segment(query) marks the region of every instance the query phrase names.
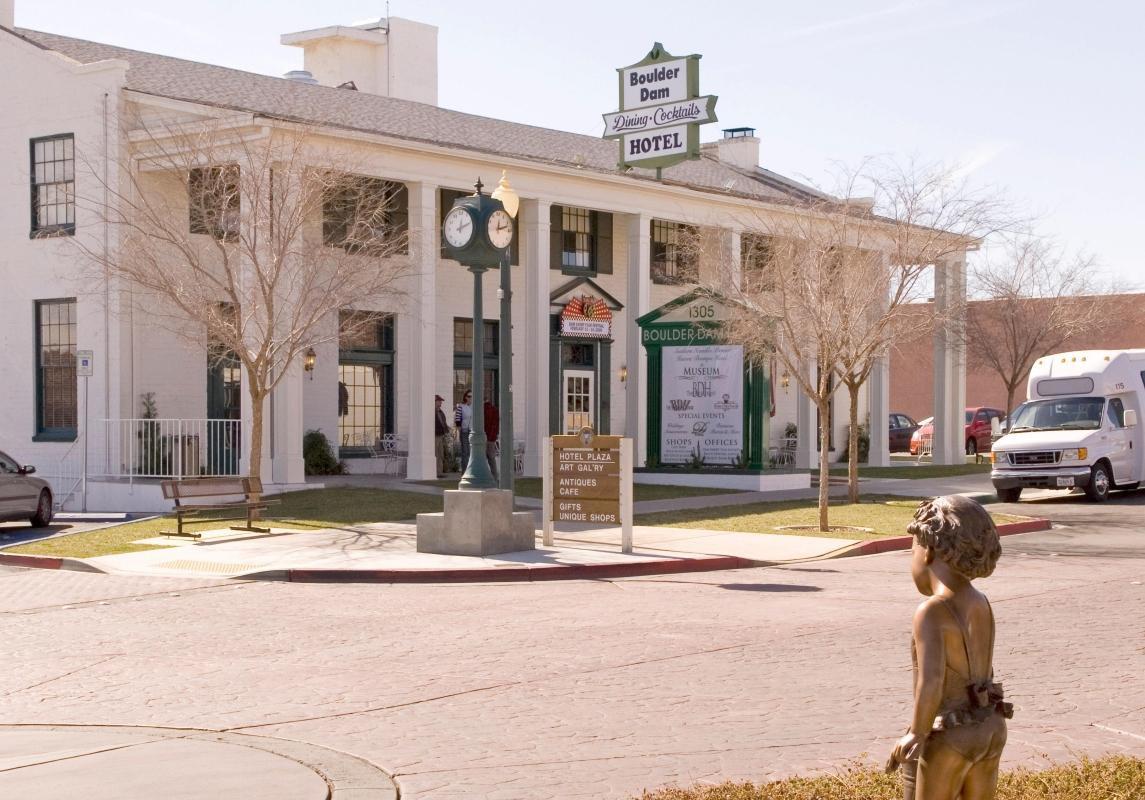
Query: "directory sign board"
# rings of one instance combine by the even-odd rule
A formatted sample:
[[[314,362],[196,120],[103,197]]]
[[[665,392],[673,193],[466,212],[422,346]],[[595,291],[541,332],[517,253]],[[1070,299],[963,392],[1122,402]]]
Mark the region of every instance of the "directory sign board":
[[[577,434],[554,436],[547,440],[544,476],[544,530],[546,546],[551,545],[553,522],[567,522],[622,528],[622,551],[631,552],[632,457],[630,440],[617,436],[597,435],[587,426]]]

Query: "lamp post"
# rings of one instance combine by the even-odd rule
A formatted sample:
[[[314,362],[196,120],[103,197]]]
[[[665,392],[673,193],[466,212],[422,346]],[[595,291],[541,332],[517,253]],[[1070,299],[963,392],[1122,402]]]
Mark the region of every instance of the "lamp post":
[[[512,370],[512,338],[510,252],[507,248],[501,265],[500,286],[499,364],[500,370],[500,385],[499,390],[501,454],[499,484],[501,489],[512,491],[514,487],[515,469],[515,449],[513,417]],[[509,216],[515,220],[519,209],[519,197],[510,185],[504,169],[499,184],[490,196],[494,199],[500,200]]]

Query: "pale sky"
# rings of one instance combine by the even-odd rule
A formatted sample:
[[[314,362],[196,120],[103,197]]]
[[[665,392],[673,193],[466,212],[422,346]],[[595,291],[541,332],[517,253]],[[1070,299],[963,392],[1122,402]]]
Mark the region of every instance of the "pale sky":
[[[439,103],[446,108],[596,136],[603,130],[600,114],[617,110],[616,68],[640,60],[657,40],[673,55],[701,54],[700,92],[718,95],[718,122],[703,127],[703,141],[716,139],[723,127],[753,126],[761,138],[761,166],[826,186],[833,164],[855,165],[867,156],[886,155],[962,165],[980,185],[999,188],[1042,219],[1042,230],[1095,255],[1120,291],[1145,288],[1145,257],[1137,241],[1145,212],[1145,4],[1131,0],[859,0],[692,2],[669,0],[474,3],[470,0],[392,0],[390,14],[439,26]],[[302,67],[302,50],[279,45],[279,34],[385,16],[385,0],[107,0],[16,0],[16,24],[20,26],[273,75]]]

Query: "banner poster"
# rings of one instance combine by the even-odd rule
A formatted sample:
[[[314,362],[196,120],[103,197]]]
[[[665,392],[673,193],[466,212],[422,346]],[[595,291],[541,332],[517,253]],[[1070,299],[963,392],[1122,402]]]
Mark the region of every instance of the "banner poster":
[[[734,465],[740,458],[744,448],[743,433],[743,346],[709,345],[708,346],[662,347],[662,387],[661,464],[690,464],[697,455],[708,465]]]

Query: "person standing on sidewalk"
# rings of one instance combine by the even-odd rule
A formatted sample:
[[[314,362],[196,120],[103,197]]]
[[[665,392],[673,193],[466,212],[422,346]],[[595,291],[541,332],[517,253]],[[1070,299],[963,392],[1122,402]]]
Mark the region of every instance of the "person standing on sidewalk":
[[[485,400],[483,412],[485,432],[487,441],[486,452],[487,461],[494,479],[499,479],[497,464],[497,456],[499,449],[497,442],[499,434],[499,410],[490,401]]]
[[[470,437],[472,422],[472,391],[466,390],[460,403],[455,408],[454,421],[459,433],[461,448],[461,464],[460,469],[463,474],[466,470],[469,462],[470,448]]]
[[[439,479],[444,477],[444,472],[446,445],[450,432],[450,427],[442,406],[444,399],[441,395],[435,395],[435,442],[436,474]]]

